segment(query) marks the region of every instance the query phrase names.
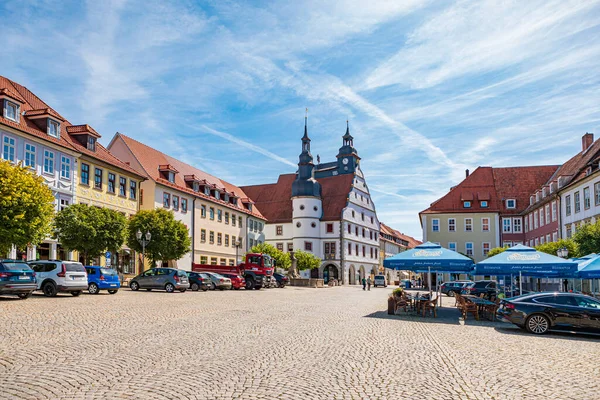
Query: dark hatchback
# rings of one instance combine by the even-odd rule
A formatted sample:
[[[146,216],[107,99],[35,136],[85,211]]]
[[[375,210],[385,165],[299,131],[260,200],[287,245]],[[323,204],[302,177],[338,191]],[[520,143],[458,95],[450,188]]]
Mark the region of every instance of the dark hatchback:
[[[495,300],[499,292],[496,281],[486,280],[478,281],[467,284],[461,291],[461,294],[472,295],[479,297],[483,296],[485,299]]]
[[[200,290],[205,291],[209,290],[212,286],[212,282],[209,276],[201,273],[195,272],[189,272],[187,273],[190,285],[190,289],[193,291],[197,291]]]
[[[470,281],[450,281],[448,282],[444,282],[440,287],[441,294],[442,293],[448,295],[446,296],[454,297],[455,294],[460,294],[463,288],[468,285],[474,282]]]
[[[600,333],[600,301],[592,297],[580,294],[570,293],[543,292],[543,293],[528,294],[507,299],[501,301],[497,314],[498,318],[502,321],[512,323],[534,334],[543,334],[553,329],[562,330],[574,330]]]
[[[286,276],[282,274],[276,273],[274,273],[273,276],[277,283],[277,287],[282,288],[289,284],[289,278]]]
[[[27,263],[16,260],[0,260],[0,295],[15,295],[22,299],[28,299],[37,288],[36,274],[29,266]]]

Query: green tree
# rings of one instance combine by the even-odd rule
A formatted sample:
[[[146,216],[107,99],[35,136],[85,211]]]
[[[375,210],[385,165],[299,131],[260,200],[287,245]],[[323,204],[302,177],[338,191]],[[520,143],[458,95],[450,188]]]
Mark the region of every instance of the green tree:
[[[569,257],[577,257],[579,254],[579,249],[577,244],[574,240],[568,239],[560,239],[559,241],[541,244],[535,247],[536,250],[552,255],[557,256],[557,252],[560,248],[564,247],[568,249]]]
[[[503,252],[508,248],[506,247],[498,247],[491,249],[488,254],[487,258],[494,256]]]
[[[275,261],[276,267],[281,268],[287,270],[291,265],[291,259],[288,253],[279,250],[274,246],[270,244],[264,243],[260,243],[260,244],[253,246],[249,252],[254,253],[269,254]]]
[[[0,254],[6,255],[10,250],[12,244],[22,249],[29,245],[36,245],[49,235],[52,231],[52,222],[54,214],[54,197],[51,190],[44,184],[43,179],[35,174],[31,169],[18,165],[14,165],[7,161],[0,160]]]
[[[83,204],[73,204],[58,213],[55,220],[54,233],[59,242],[69,250],[76,250],[83,254],[85,265],[92,258],[99,256],[107,250],[114,252],[121,248],[125,240],[127,220],[120,212],[105,208],[100,208]]]
[[[577,245],[579,250],[578,255],[584,256],[593,253],[600,253],[600,221],[595,222],[597,223],[591,224],[584,224],[578,227],[576,231],[573,236],[573,240]]]
[[[322,260],[310,253],[302,251],[297,251],[293,253],[297,261],[297,266],[298,270],[304,270],[318,268],[320,267]]]
[[[142,246],[138,241],[136,235],[138,230],[144,234],[147,232],[151,232],[151,239],[145,249],[145,254],[154,266],[159,259],[164,263],[181,258],[185,254],[190,251],[191,241],[187,227],[182,222],[175,219],[173,212],[162,209],[154,209],[140,211],[130,219],[128,227],[127,238],[128,246],[138,252],[142,252]]]

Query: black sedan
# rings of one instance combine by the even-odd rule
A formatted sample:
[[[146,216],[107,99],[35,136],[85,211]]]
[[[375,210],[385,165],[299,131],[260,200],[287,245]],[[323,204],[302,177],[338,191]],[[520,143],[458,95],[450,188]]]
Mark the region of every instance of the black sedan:
[[[289,278],[283,274],[275,273],[273,275],[277,283],[277,287],[282,288],[289,284]]]
[[[554,329],[561,330],[574,330],[600,333],[600,301],[592,297],[580,294],[544,292],[524,295],[503,300],[497,312],[498,320],[512,323],[534,334],[542,334]]]
[[[201,273],[195,272],[187,272],[188,276],[190,287],[192,291],[196,291],[200,290],[205,291],[212,287],[212,282],[210,278],[206,275]]]

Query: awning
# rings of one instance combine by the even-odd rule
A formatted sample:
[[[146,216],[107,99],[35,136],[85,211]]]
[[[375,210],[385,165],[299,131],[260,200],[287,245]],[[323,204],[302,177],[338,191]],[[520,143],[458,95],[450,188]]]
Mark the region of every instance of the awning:
[[[473,262],[471,259],[456,252],[444,248],[437,244],[427,242],[409,250],[397,254],[384,260],[384,267],[399,270],[404,270],[416,272],[433,272],[456,273],[468,273],[472,272]]]
[[[559,278],[563,278],[574,277],[577,271],[577,263],[570,260],[566,260],[549,254],[537,251],[533,248],[522,245],[516,245],[497,255],[480,262],[475,266],[474,275],[503,275],[520,274],[525,276]]]
[[[585,279],[600,279],[600,256],[594,254],[592,259],[588,259],[580,258],[583,262],[579,264],[579,269],[577,275],[578,278]]]

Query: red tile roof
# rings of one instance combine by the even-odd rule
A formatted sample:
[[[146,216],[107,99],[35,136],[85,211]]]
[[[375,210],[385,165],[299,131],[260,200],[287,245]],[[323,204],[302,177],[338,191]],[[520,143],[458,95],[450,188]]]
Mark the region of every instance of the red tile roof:
[[[529,195],[548,180],[557,170],[559,166],[527,166],[525,167],[509,167],[503,168],[479,167],[459,184],[451,189],[448,193],[436,201],[427,209],[421,212],[426,214],[439,213],[462,213],[485,212],[498,212],[502,214],[517,214],[524,210],[529,204]],[[506,209],[506,199],[516,199],[516,209]],[[463,201],[473,197],[477,193],[477,201],[471,201],[471,208],[464,208]],[[481,200],[488,201],[488,207],[483,208],[479,205]]]
[[[68,133],[77,131],[80,129],[87,129],[93,134],[99,136],[96,131],[87,125],[80,125],[74,126],[57,112],[50,107],[33,93],[25,87],[4,77],[0,76],[0,88],[4,88],[4,91],[8,93],[17,93],[23,104],[21,106],[21,112],[25,111],[25,116],[21,116],[19,123],[4,118],[0,113],[0,123],[40,138],[46,141],[51,142],[70,150],[84,154],[92,158],[105,162],[142,178],[142,176],[135,170],[109,153],[108,150],[99,143],[96,143],[96,151],[94,152],[89,150],[71,137]],[[46,130],[41,130],[33,121],[27,118],[27,116],[34,115],[42,115],[48,114],[62,121],[60,125],[60,138],[55,138],[47,134]]]
[[[112,142],[120,138],[130,150],[142,167],[144,171],[138,171],[149,178],[163,185],[169,186],[197,197],[206,199],[216,203],[220,203],[224,206],[234,209],[239,212],[249,214],[260,219],[265,219],[259,208],[253,207],[252,212],[244,208],[241,203],[241,199],[248,197],[243,189],[209,174],[172,157],[123,134],[117,133]],[[238,198],[235,205],[203,194],[204,193],[195,192],[186,185],[185,177],[189,177],[193,175],[197,179],[203,181],[212,186],[219,189],[224,190]],[[175,182],[172,183],[161,177],[159,169],[169,165],[169,170],[179,172],[175,174]]]
[[[410,236],[404,234],[392,228],[381,222],[380,223],[380,231],[388,235],[396,237],[407,242],[408,244],[407,248],[413,248],[422,243],[422,242]]]
[[[283,223],[292,221],[292,203],[291,198],[292,188],[292,184],[296,177],[296,174],[284,174],[279,176],[277,183],[251,186],[243,186],[242,188],[255,203],[270,223]],[[331,221],[340,220],[342,216],[342,210],[346,207],[354,178],[354,174],[346,174],[322,178],[316,180],[321,184],[323,215],[322,220],[327,221]]]

